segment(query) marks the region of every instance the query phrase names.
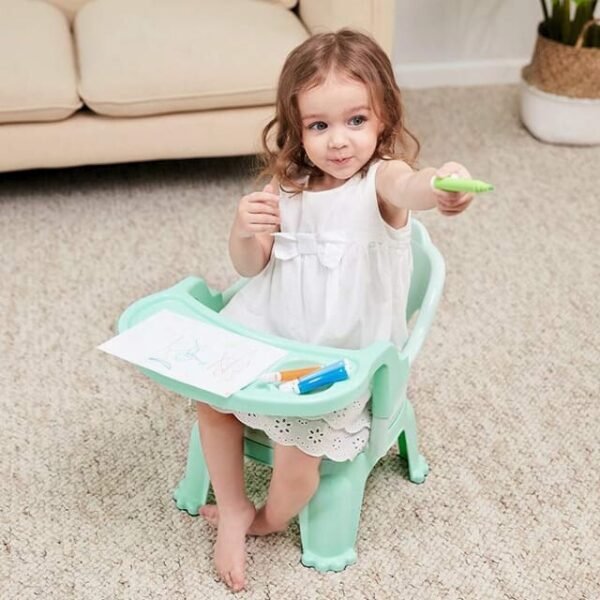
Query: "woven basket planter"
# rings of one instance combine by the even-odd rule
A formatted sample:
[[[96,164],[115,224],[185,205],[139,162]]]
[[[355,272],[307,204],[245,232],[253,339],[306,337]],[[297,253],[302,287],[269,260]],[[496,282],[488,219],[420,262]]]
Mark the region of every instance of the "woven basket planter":
[[[522,74],[525,81],[529,84],[545,92],[574,98],[600,99],[600,48],[586,48],[581,46],[585,33],[585,29],[580,36],[575,46],[566,45],[547,38],[538,33],[537,39],[531,63],[523,68]],[[588,26],[594,22],[590,21]]]
[[[521,103],[521,119],[532,134],[541,140],[553,143],[578,144],[600,144],[600,48],[586,48],[581,46],[587,29],[594,21],[590,21],[579,37],[575,46],[566,45],[546,38],[539,31],[531,63],[522,69]]]

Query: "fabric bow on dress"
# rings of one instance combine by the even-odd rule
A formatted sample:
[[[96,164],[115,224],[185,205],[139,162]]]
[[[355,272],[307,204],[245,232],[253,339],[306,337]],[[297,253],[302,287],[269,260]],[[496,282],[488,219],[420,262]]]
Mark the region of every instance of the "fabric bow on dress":
[[[317,255],[320,264],[330,269],[335,268],[339,263],[344,253],[347,240],[340,236],[331,234],[327,235],[312,233],[283,233],[279,232],[274,234],[273,255],[280,260],[290,260],[302,255]]]

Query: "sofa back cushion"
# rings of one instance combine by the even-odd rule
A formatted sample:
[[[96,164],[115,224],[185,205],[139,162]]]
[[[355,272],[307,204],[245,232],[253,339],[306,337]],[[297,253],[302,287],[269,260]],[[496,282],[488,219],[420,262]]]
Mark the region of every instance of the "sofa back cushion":
[[[69,19],[71,22],[75,16],[77,12],[83,5],[93,0],[43,0],[60,8]]]
[[[42,0],[55,5],[61,9],[72,22],[76,14],[82,6],[93,0]],[[289,9],[293,8],[297,3],[297,0],[264,0],[266,1],[275,2],[281,4]],[[197,0],[198,2],[202,2],[204,0]],[[167,3],[170,0],[163,0]],[[123,2],[128,0],[122,0]]]
[[[278,3],[261,0],[170,0],[166,3],[150,0],[95,0],[80,10],[76,17],[74,27],[80,73],[79,93],[86,105],[99,114],[111,116],[136,116],[219,108],[257,106],[273,103],[279,72],[289,51],[307,38],[308,34],[295,14]]]
[[[28,2],[21,0],[1,0],[0,37],[0,123],[31,121],[48,121],[64,119],[81,107],[81,102],[78,96],[75,61],[72,40],[67,19],[58,9],[43,2]]]

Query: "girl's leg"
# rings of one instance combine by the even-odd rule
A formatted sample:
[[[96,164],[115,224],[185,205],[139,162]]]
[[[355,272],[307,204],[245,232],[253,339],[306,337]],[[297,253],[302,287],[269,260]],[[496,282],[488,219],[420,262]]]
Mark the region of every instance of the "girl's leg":
[[[256,511],[254,506],[248,499],[245,492],[243,442],[244,425],[233,415],[221,413],[198,401],[197,410],[201,443],[211,482],[219,508],[218,530],[214,557],[216,569],[227,585],[234,591],[240,591],[245,585],[245,537],[249,527],[254,519]]]
[[[313,457],[294,447],[275,444],[274,461],[272,475],[267,499],[265,505],[256,513],[256,517],[247,533],[251,535],[265,535],[275,532],[285,530],[290,519],[297,515],[308,502],[317,490],[320,478],[319,469],[321,457]],[[218,526],[220,522],[219,508],[215,506],[208,506],[201,509],[201,513],[213,526]]]
[[[274,458],[272,475],[266,502],[259,510],[248,533],[254,535],[265,535],[269,533],[285,530],[290,520],[299,513],[312,497],[318,488],[320,478],[319,471],[321,457],[314,457],[307,454],[295,446],[287,446],[276,444],[274,451]]]

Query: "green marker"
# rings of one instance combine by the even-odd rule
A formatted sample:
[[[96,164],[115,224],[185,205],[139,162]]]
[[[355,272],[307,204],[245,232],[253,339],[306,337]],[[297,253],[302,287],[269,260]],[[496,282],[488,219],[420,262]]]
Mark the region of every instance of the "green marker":
[[[443,178],[436,177],[432,178],[431,184],[433,188],[445,191],[452,192],[481,193],[494,190],[494,186],[483,181],[472,179],[463,179],[451,176]]]

